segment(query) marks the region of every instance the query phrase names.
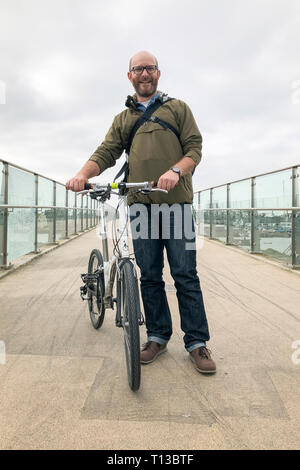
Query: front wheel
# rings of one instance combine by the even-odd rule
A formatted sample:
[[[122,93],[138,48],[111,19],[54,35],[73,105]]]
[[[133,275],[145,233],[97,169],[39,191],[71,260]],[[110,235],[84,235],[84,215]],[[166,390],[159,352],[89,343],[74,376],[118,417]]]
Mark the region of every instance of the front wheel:
[[[123,329],[128,380],[130,388],[134,391],[138,390],[140,386],[141,373],[140,358],[140,347],[139,324],[139,297],[138,286],[133,264],[128,261],[123,264],[120,270],[121,304],[121,318]]]
[[[88,287],[88,304],[90,316],[91,321],[94,328],[97,329],[101,327],[103,323],[105,314],[104,297],[105,292],[105,288],[103,268],[103,259],[101,253],[98,249],[94,249],[91,253],[88,266],[88,274],[96,274],[95,280],[89,282]]]

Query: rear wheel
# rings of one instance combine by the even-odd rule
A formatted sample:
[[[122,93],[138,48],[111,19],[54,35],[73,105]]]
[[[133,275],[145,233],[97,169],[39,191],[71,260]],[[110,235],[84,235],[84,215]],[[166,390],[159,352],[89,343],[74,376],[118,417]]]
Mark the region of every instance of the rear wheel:
[[[104,298],[105,290],[104,276],[103,269],[104,265],[102,256],[100,250],[94,249],[91,253],[88,266],[88,274],[94,274],[98,275],[94,281],[89,281],[88,286],[88,304],[90,316],[91,321],[94,328],[97,329],[101,327],[103,323],[105,314]]]
[[[130,388],[134,391],[138,390],[140,386],[141,373],[140,358],[139,316],[139,297],[138,286],[133,264],[128,261],[123,264],[120,269],[121,305],[121,319],[123,328],[128,380]]]

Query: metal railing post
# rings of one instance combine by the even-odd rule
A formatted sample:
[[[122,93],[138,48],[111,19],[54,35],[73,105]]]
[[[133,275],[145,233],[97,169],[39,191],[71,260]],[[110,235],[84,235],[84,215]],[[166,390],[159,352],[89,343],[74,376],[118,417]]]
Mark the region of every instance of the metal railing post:
[[[250,253],[254,253],[254,212],[253,209],[250,213]],[[255,179],[253,176],[251,179],[251,208],[254,208],[254,193]]]
[[[228,210],[226,210],[226,245],[230,244],[229,243],[229,227],[230,215],[230,211]],[[231,183],[227,184],[226,197],[226,208],[229,208],[229,202],[230,188],[230,184]]]
[[[296,268],[296,214],[297,216],[296,211],[292,210],[292,216],[291,237],[291,262],[292,268]],[[292,170],[291,181],[292,179],[292,207],[296,207],[296,183],[297,171],[297,167],[293,167]]]
[[[35,235],[34,248],[34,252],[37,253],[39,252],[38,247],[38,208],[36,208],[35,211]],[[35,174],[35,205],[38,206],[38,176],[39,175]]]
[[[8,262],[8,207],[3,210],[4,221],[3,219],[3,247],[2,245],[3,253],[3,265],[4,269],[9,267]],[[3,163],[4,183],[4,204],[8,204],[8,163]]]
[[[74,229],[75,235],[78,234],[77,225],[77,218],[78,220],[77,215],[77,196],[75,196],[74,201],[74,206],[72,207],[75,207],[74,213],[75,213],[74,225]]]
[[[65,237],[68,238],[68,224],[69,216],[68,218],[69,213],[68,206],[68,191],[66,190],[65,189],[66,193],[65,200],[67,209],[64,210],[66,210],[66,214],[65,218],[66,222],[65,231]]]
[[[209,211],[210,228],[209,231],[209,238],[212,239],[212,215],[213,211]],[[212,202],[213,188],[210,188],[210,202],[209,207],[212,208]]]
[[[55,208],[53,210],[53,243],[56,243],[56,215],[57,217],[56,210],[56,183],[57,182],[53,181],[53,206],[55,206]]]
[[[83,202],[83,197],[81,194],[81,230],[79,231],[83,232],[84,231],[83,227],[84,223],[84,217],[83,204],[84,200]]]

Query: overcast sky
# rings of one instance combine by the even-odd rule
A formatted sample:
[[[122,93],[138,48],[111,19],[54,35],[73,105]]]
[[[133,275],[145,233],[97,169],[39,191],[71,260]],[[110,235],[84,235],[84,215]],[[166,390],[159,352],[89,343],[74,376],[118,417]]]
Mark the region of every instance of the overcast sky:
[[[115,115],[123,110],[126,96],[133,93],[127,74],[129,58],[139,50],[149,50],[158,58],[161,74],[159,89],[189,103],[203,137],[203,157],[194,174],[194,189],[201,189],[300,163],[300,0],[153,0],[149,2],[138,0],[0,0],[0,158],[4,159],[64,183],[77,172],[102,141]],[[106,171],[100,178],[105,181],[111,180],[121,165],[121,159],[114,168]]]

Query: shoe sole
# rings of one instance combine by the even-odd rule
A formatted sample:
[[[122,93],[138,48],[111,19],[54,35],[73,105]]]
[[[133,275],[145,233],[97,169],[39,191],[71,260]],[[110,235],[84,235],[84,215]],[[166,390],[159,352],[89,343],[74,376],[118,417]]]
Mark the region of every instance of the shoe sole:
[[[141,364],[148,364],[154,362],[157,358],[158,356],[167,351],[167,348],[166,348],[162,350],[157,353],[154,357],[154,358],[149,361],[140,361]]]
[[[197,371],[204,374],[212,374],[216,373],[216,369],[214,370],[203,370],[198,368],[196,364],[196,362],[192,356],[190,356],[190,359],[193,364],[194,364]]]

